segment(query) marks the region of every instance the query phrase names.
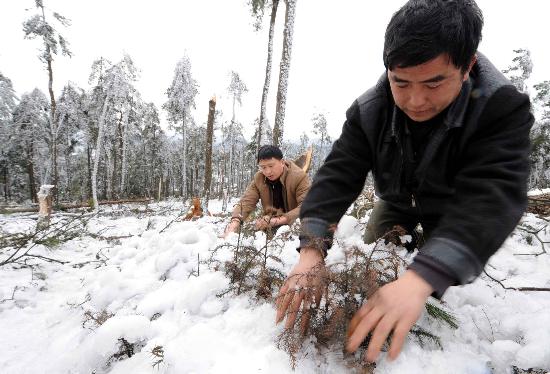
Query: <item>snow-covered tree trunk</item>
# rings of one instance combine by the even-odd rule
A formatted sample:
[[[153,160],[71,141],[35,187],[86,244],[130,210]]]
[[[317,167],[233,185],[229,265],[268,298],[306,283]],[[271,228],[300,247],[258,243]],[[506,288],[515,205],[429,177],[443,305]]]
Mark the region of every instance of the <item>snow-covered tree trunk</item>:
[[[296,0],[285,0],[286,4],[285,22],[282,57],[281,56],[278,88],[275,121],[273,131],[273,144],[278,146],[282,143],[287,93],[292,48],[293,32],[295,18]]]
[[[276,17],[278,6],[279,0],[272,0],[272,7],[268,40],[267,58],[265,76],[264,85],[262,93],[261,107],[258,132],[257,137],[257,153],[262,144],[262,140],[267,140],[262,138],[262,132],[266,127],[266,109],[270,83],[272,66],[273,48],[273,42],[275,26]]]
[[[99,207],[97,193],[97,177],[101,152],[104,133],[104,129],[107,110],[109,100],[111,95],[108,94],[105,100],[103,105],[102,112],[98,126],[98,133],[95,150],[95,157],[91,183],[92,183],[93,206],[95,211],[99,211]]]
[[[59,123],[56,124],[54,117],[50,119],[52,124],[51,131],[52,157],[53,163],[53,185],[52,196],[54,201],[57,202],[58,200],[59,186],[58,159],[58,142],[60,130],[63,125],[63,117],[59,115]],[[55,101],[53,98],[51,105],[55,105]],[[51,116],[55,115],[55,111],[51,111]],[[49,181],[45,181],[46,183]]]
[[[86,148],[87,174],[88,178],[87,179],[87,187],[88,185],[87,192],[87,199],[89,200],[90,198],[90,194],[93,190],[92,185],[92,174],[93,176],[92,170],[91,149],[89,143]]]
[[[235,138],[234,140],[235,124],[235,107],[236,99],[235,95],[233,96],[232,115],[231,124],[229,128],[229,162],[228,185],[228,189],[230,193],[233,191],[234,179],[234,167],[233,163],[234,149]]]
[[[128,128],[128,123],[129,113],[130,109],[128,104],[126,104],[122,122],[122,164],[120,190],[121,197],[124,193],[127,171],[127,150]]]
[[[185,110],[183,114],[182,127],[183,146],[182,165],[182,191],[181,191],[183,199],[187,199],[187,141],[185,123],[185,119],[186,115]]]
[[[208,202],[210,198],[210,192],[212,176],[212,160],[213,138],[213,133],[215,114],[216,98],[214,97],[209,100],[209,107],[207,124],[206,139],[206,147],[205,170],[205,180],[203,192],[204,204],[204,208],[206,212],[208,209]]]
[[[52,185],[42,185],[37,195],[39,203],[39,208],[37,226],[38,229],[44,229],[48,227],[50,223],[50,218],[52,211],[52,197],[51,190],[55,187]]]
[[[34,139],[31,138],[27,148],[27,170],[29,178],[29,186],[30,200],[35,203],[37,198],[36,191],[35,183],[34,166]]]

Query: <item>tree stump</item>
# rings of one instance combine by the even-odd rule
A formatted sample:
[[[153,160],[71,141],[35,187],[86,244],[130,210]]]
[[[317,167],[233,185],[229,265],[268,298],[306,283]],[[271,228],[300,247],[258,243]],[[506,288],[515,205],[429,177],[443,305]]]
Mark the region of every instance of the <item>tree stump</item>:
[[[52,212],[52,195],[51,195],[54,185],[42,185],[37,195],[39,202],[39,207],[37,227],[39,229],[43,229],[48,227],[50,223],[50,216]]]
[[[192,205],[188,211],[186,217],[185,215],[184,220],[195,220],[203,216],[203,210],[201,206],[200,199],[201,198],[195,197],[192,200]]]

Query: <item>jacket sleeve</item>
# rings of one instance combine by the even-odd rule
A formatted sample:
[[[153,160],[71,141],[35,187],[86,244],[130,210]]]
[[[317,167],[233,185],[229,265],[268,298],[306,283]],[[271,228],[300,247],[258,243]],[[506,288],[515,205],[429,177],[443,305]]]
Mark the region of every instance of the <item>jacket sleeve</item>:
[[[260,198],[260,194],[255,182],[255,177],[248,186],[240,200],[234,207],[232,214],[232,218],[238,218],[243,222],[255,208]]]
[[[410,267],[426,279],[435,274],[447,272],[459,284],[471,283],[482,271],[489,258],[495,253],[516,225],[527,207],[527,180],[529,173],[529,153],[530,149],[529,134],[533,121],[528,97],[517,92],[513,86],[506,86],[499,89],[489,100],[479,120],[478,130],[472,134],[462,153],[461,162],[454,180],[455,194],[432,235]],[[436,296],[441,297],[450,283],[435,290]]]
[[[297,185],[296,190],[296,197],[297,207],[282,215],[287,217],[289,221],[289,224],[291,224],[298,218],[301,206],[304,199],[306,195],[309,190],[311,183],[309,177],[304,173],[303,177]]]
[[[346,119],[340,136],[334,143],[331,151],[315,176],[311,187],[301,207],[300,214],[301,224],[300,247],[316,245],[325,250],[331,246],[334,228],[347,209],[360,193],[364,185],[367,174],[371,167],[370,150],[366,136],[360,125],[359,105],[357,101],[347,110]]]

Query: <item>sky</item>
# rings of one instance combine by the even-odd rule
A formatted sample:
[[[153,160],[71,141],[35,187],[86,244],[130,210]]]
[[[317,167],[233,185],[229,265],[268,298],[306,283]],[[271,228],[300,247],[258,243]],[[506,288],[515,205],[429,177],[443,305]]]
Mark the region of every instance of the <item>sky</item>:
[[[92,62],[102,56],[116,63],[126,53],[130,55],[140,71],[140,78],[136,85],[145,101],[154,102],[161,113],[163,126],[168,127],[161,107],[167,98],[165,93],[171,82],[178,61],[186,53],[191,60],[193,77],[199,82],[199,94],[196,99],[195,121],[199,124],[206,123],[209,97],[217,95],[217,109],[222,111],[225,119],[231,119],[232,103],[227,92],[231,70],[238,72],[250,90],[242,97],[242,107],[237,107],[236,118],[243,124],[245,136],[249,139],[253,133],[253,122],[259,115],[266,63],[269,15],[267,10],[262,30],[255,32],[247,0],[161,0],[155,1],[131,0],[43,0],[46,7],[72,20],[68,29],[58,25],[57,29],[69,42],[74,57],[57,56],[54,62],[54,92],[58,95],[68,80],[87,90]],[[382,51],[385,28],[392,14],[403,4],[403,0],[368,1],[362,0],[298,0],[297,4],[284,133],[285,139],[297,139],[304,132],[311,137],[313,114],[324,113],[328,120],[328,130],[333,139],[339,135],[347,109],[359,95],[372,86],[383,72]],[[538,0],[477,0],[478,4],[484,13],[485,23],[480,50],[502,71],[512,62],[514,48],[530,48],[534,68],[530,84],[550,79],[550,50],[547,46],[547,16],[550,10],[550,2]],[[22,22],[36,13],[34,0],[0,0],[0,72],[10,78],[19,96],[37,87],[47,94],[48,75],[38,56],[39,41],[23,39]],[[281,0],[275,37],[273,65],[267,113],[269,121],[273,124],[283,34],[284,4]]]

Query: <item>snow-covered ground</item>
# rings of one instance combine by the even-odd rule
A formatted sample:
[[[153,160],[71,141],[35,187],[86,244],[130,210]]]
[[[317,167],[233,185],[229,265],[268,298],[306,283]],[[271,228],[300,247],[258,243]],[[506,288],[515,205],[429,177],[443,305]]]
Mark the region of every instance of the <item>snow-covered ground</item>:
[[[38,244],[31,253],[69,262],[62,264],[30,259],[35,269],[10,266],[0,267],[0,374],[37,373],[293,373],[288,355],[277,347],[276,340],[283,327],[274,325],[275,309],[270,302],[259,303],[247,295],[217,297],[229,283],[223,273],[198,263],[210,256],[210,251],[225,241],[219,237],[227,221],[217,217],[205,217],[193,222],[176,221],[160,233],[175,216],[175,210],[172,215],[137,213],[130,217],[101,215],[90,220],[86,229],[92,234],[70,240],[52,249]],[[449,289],[444,298],[447,308],[455,314],[459,323],[458,329],[435,325],[444,349],[421,347],[411,338],[396,361],[388,363],[382,355],[374,373],[512,373],[512,366],[550,370],[550,292],[505,290],[502,285],[484,275],[472,284]],[[550,254],[536,255],[542,248],[538,238],[521,230],[516,230],[486,267],[486,272],[507,287],[550,287]],[[295,373],[336,373],[349,372],[338,349],[320,353],[309,344],[298,357]],[[332,263],[342,257],[341,244],[361,244],[361,224],[347,215],[342,221],[337,235],[339,243],[330,251],[327,261]],[[15,232],[34,228],[35,221],[26,216],[0,216],[3,232]],[[297,260],[297,238],[287,241],[281,253],[282,271],[288,272]],[[528,214],[523,219],[522,226],[534,231],[546,225],[537,235],[542,241],[550,241],[550,230],[545,221]],[[117,360],[113,357],[125,350],[122,338],[134,346],[134,355]],[[266,240],[260,232],[250,243],[260,247]],[[220,259],[229,258],[232,254],[221,249],[217,254]],[[211,212],[220,211],[220,202],[211,202]],[[236,235],[227,239],[235,243]],[[429,324],[424,316],[420,323]]]

